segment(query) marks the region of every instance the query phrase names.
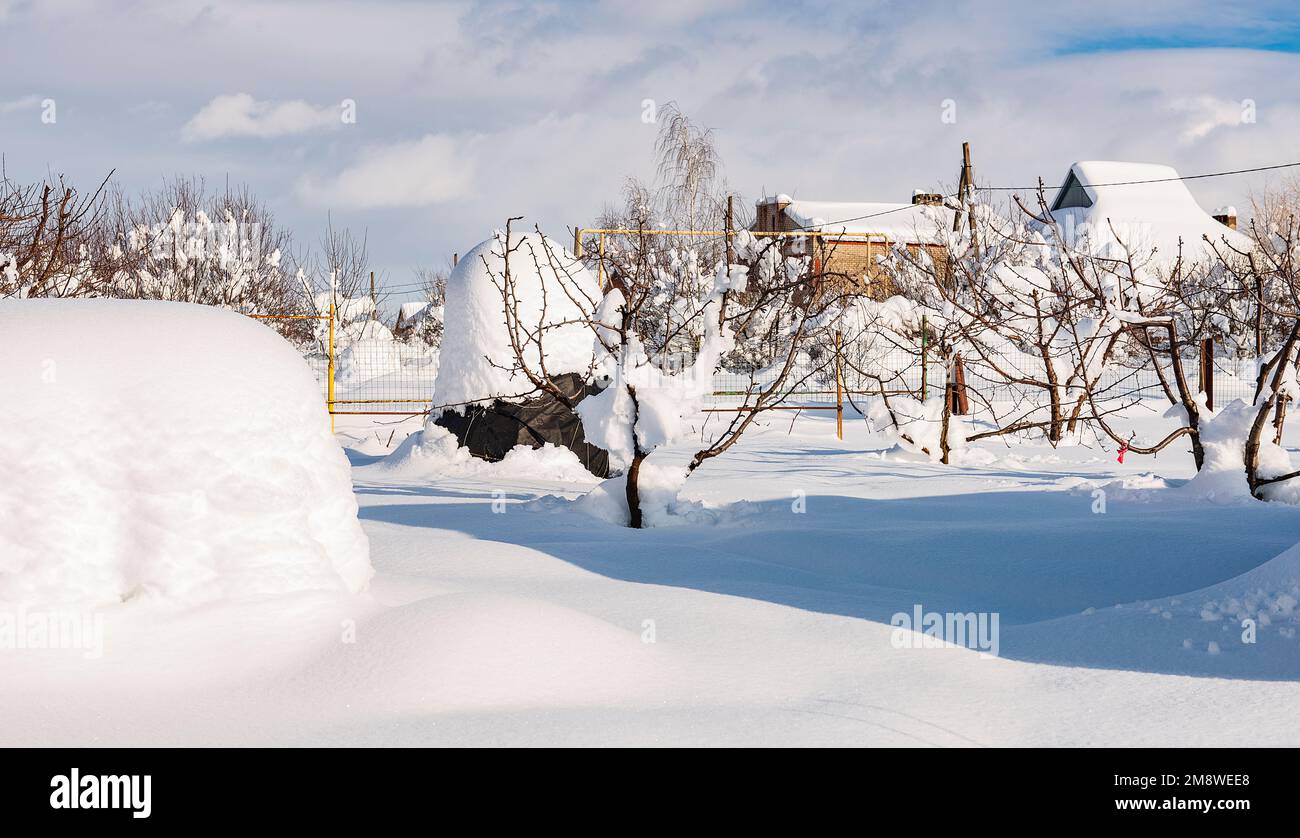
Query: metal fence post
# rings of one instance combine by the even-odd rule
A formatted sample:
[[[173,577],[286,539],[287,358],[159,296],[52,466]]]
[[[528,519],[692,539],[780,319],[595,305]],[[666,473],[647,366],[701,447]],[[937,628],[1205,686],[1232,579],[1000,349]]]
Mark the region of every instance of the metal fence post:
[[[841,354],[842,350],[842,334],[838,329],[835,334],[835,363],[836,397],[837,439],[843,440],[843,395]]]
[[[1214,384],[1213,380],[1214,364],[1213,360],[1214,346],[1212,338],[1206,338],[1201,341],[1200,374],[1201,391],[1205,394],[1207,409],[1214,410]]]
[[[598,237],[598,288],[603,292],[605,289],[605,235],[602,231]]]
[[[329,308],[328,347],[328,361],[327,368],[328,372],[327,385],[327,408],[330,415],[331,433],[335,433],[335,395],[334,391],[335,383],[335,361],[334,338],[335,307],[332,301]]]
[[[927,377],[928,343],[927,339],[928,331],[928,320],[927,316],[923,314],[921,324],[921,369],[920,402],[925,403],[927,396]]]

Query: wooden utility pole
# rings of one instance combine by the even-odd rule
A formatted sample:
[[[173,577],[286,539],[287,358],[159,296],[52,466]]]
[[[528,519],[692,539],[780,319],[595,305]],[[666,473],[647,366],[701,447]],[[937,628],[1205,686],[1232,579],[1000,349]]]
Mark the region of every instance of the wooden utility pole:
[[[453,253],[453,269],[458,265],[459,255],[458,253]]]
[[[835,334],[835,369],[836,391],[836,405],[837,439],[843,440],[843,408],[844,394],[841,357],[842,357],[842,334],[838,329]]]
[[[725,240],[727,265],[729,266],[735,262],[733,249],[732,232],[734,219],[733,204],[733,196],[728,194],[727,198],[725,218]]]
[[[962,147],[963,160],[959,177],[958,195],[966,214],[969,227],[972,248],[977,258],[980,254],[974,207],[974,175],[969,142],[963,142]],[[954,216],[952,232],[956,232],[960,229],[962,213],[958,212]]]
[[[923,313],[921,321],[921,332],[920,339],[921,361],[920,400],[923,404],[927,398],[927,378],[928,356],[928,318]]]
[[[969,411],[968,397],[964,377],[964,369],[961,354],[957,353],[954,357],[951,371],[949,397],[951,402],[950,412],[955,415],[967,415]]]
[[[1254,347],[1256,360],[1263,356],[1263,317],[1264,313],[1263,302],[1263,287],[1262,278],[1257,269],[1255,256],[1252,251],[1248,256],[1251,272],[1255,279],[1256,307],[1256,314],[1254,327],[1255,335]]]
[[[370,281],[370,295],[372,302],[371,320],[378,319],[378,314],[377,299],[375,285],[375,280],[374,271],[370,271],[369,279]]]
[[[959,178],[957,190],[957,199],[964,205],[966,195],[967,177],[968,170],[966,164],[968,157],[968,143],[963,143],[963,164],[959,171]],[[955,212],[951,231],[955,233],[959,231],[961,223],[961,213]]]

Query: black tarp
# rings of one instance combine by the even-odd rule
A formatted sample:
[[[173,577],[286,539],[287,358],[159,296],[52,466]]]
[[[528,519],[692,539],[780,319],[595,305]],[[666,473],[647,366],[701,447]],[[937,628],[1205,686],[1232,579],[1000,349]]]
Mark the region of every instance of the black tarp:
[[[533,398],[513,403],[497,399],[486,407],[475,405],[466,406],[463,414],[448,410],[434,421],[456,436],[460,444],[475,456],[488,461],[499,461],[514,447],[521,444],[537,448],[547,442],[570,449],[593,475],[603,478],[609,476],[609,459],[606,451],[586,441],[580,418],[567,406],[554,396],[545,393]],[[589,386],[576,374],[565,374],[551,379],[574,404],[599,391]]]

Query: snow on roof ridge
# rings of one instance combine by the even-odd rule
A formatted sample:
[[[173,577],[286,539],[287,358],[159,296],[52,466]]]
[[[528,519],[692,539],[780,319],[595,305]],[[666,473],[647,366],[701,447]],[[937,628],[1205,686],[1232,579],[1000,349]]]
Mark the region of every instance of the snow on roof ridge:
[[[1092,202],[1090,206],[1074,205],[1053,208],[1055,218],[1080,229],[1088,229],[1094,244],[1104,244],[1118,237],[1138,250],[1156,249],[1155,262],[1167,265],[1184,250],[1199,258],[1209,253],[1202,237],[1209,236],[1214,240],[1227,239],[1244,247],[1245,237],[1217,221],[1199,204],[1175,169],[1165,164],[1124,161],[1085,160],[1072,163],[1063,185],[1075,177]]]
[[[951,223],[951,210],[943,206],[905,202],[852,202],[793,200],[783,210],[801,229],[820,230],[854,236],[870,235],[887,237],[893,240],[926,241],[937,242],[941,240],[940,231]]]
[[[1110,182],[1099,179],[1086,179],[1082,176],[1087,173],[1097,174],[1102,171],[1117,169],[1127,170],[1132,173],[1147,172],[1145,177],[1128,176],[1124,180],[1135,180],[1175,178],[1181,177],[1176,169],[1166,164],[1115,160],[1081,160],[1071,164],[1070,168],[1085,186]]]

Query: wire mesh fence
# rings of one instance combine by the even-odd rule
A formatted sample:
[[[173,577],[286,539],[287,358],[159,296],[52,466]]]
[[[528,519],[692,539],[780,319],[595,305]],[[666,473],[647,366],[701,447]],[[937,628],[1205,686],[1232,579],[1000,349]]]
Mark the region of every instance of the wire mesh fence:
[[[320,387],[322,397],[332,415],[420,415],[435,404],[434,384],[438,369],[438,350],[340,325],[329,315],[285,315],[253,315],[281,333],[299,334],[306,325],[309,338],[295,341]],[[785,375],[783,405],[789,409],[834,410],[846,401],[861,406],[861,399],[881,395],[924,399],[943,394],[949,373],[944,361],[924,346],[875,346],[870,340],[844,346],[839,357],[807,358]],[[1041,360],[1006,352],[983,357],[968,355],[963,361],[966,388],[975,406],[1042,398],[1042,388],[1008,382],[997,370],[1041,368]],[[1121,360],[1107,364],[1094,388],[1100,399],[1161,399],[1173,385],[1173,371],[1166,359],[1159,370],[1146,358],[1127,363]],[[742,408],[781,378],[781,370],[774,368],[754,372],[722,371],[715,374],[708,409],[726,411]],[[1249,400],[1254,396],[1254,360],[1215,357],[1212,366],[1214,403],[1220,406],[1238,398]],[[1183,360],[1191,388],[1205,390],[1195,357]],[[691,359],[678,357],[668,367],[688,366]]]
[[[335,414],[365,414],[388,415],[415,414],[426,412],[432,403],[438,361],[436,351],[390,339],[362,339],[347,343],[341,350],[336,350],[334,396],[330,407]]]

